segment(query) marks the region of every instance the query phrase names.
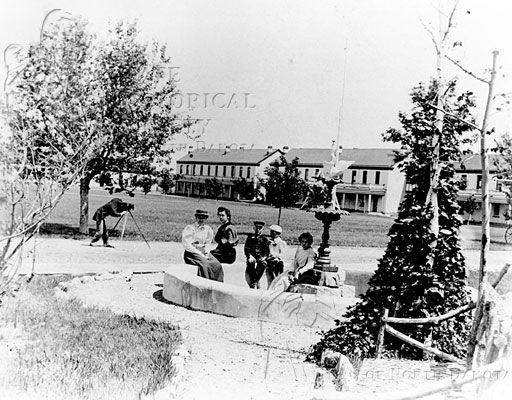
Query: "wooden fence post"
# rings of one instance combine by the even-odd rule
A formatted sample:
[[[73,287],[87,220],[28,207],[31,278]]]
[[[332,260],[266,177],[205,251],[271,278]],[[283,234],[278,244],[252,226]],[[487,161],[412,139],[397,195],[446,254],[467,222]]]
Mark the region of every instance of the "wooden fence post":
[[[377,338],[377,342],[376,353],[375,358],[377,359],[381,357],[383,349],[384,337],[385,330],[389,311],[388,309],[384,309],[382,315],[380,323],[379,330]]]

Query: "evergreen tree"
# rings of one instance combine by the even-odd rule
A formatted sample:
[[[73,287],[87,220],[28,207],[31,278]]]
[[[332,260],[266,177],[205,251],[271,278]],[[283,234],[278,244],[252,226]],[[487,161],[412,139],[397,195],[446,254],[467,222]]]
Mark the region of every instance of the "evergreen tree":
[[[379,261],[377,270],[370,280],[368,291],[361,296],[361,301],[348,310],[342,321],[337,321],[337,326],[324,334],[320,342],[314,345],[310,354],[310,359],[319,359],[323,350],[328,348],[353,356],[368,357],[373,356],[382,310],[388,308],[390,317],[416,318],[440,315],[469,303],[469,299],[465,284],[466,272],[464,258],[460,250],[458,234],[462,219],[458,214],[459,206],[456,200],[458,190],[453,163],[460,161],[461,147],[468,139],[463,135],[471,129],[454,116],[472,122],[470,110],[474,105],[471,92],[455,95],[455,83],[449,83],[445,98],[445,115],[440,150],[440,177],[438,187],[434,188],[438,195],[440,212],[440,229],[435,248],[431,250],[431,245],[436,239],[430,228],[433,207],[424,205],[430,187],[432,168],[432,139],[435,133],[435,109],[430,105],[435,104],[437,89],[435,81],[428,88],[421,84],[412,91],[413,110],[410,116],[399,112],[399,119],[404,130],[388,129],[384,135],[384,140],[401,144],[401,151],[396,158],[412,189],[405,197],[399,209],[398,216],[388,234],[390,238],[385,254]],[[436,325],[400,325],[400,331],[422,342],[431,336],[432,346],[458,357],[464,356],[470,325],[470,313],[465,313]],[[422,352],[387,334],[385,341],[385,353],[420,359]],[[432,254],[435,263],[431,266],[427,261]]]

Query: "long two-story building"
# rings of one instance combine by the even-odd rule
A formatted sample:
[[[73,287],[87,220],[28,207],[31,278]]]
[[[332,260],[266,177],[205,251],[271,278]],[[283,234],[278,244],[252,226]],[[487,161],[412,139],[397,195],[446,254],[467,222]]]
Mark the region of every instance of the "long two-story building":
[[[336,190],[339,203],[342,209],[368,212],[377,212],[389,214],[396,213],[405,189],[405,178],[403,173],[398,170],[394,161],[394,149],[369,148],[361,149],[355,148],[353,149],[344,149],[339,156],[339,160],[354,161],[343,177],[343,182],[336,186]],[[331,149],[296,148],[289,151],[286,155],[288,161],[298,158],[298,166],[302,176],[306,181],[313,182],[323,168],[323,162],[331,159]]]
[[[298,158],[298,165],[302,178],[311,183],[315,182],[323,167],[323,163],[331,159],[331,149],[308,148],[282,149],[274,149],[270,146],[266,149],[196,149],[177,161],[177,172],[184,176],[177,181],[176,194],[191,196],[204,195],[201,184],[207,179],[217,178],[223,185],[222,199],[237,199],[237,194],[233,187],[234,179],[244,178],[255,183],[258,178],[264,178],[264,169],[278,161],[281,155],[285,155],[288,161]],[[375,148],[342,149],[339,160],[354,161],[343,177],[343,182],[337,185],[336,192],[340,206],[346,210],[395,214],[404,195],[409,188],[404,175],[398,168],[394,160],[395,149]],[[458,200],[462,204],[473,195],[478,207],[471,217],[476,221],[481,220],[481,191],[482,174],[479,156],[474,156],[455,166],[458,178],[463,182]],[[508,204],[506,195],[501,190],[501,183],[494,178],[497,172],[496,163],[499,157],[492,154],[489,162],[491,177],[490,199],[491,203],[491,222],[503,223]]]
[[[176,181],[176,194],[191,196],[205,195],[203,185],[207,179],[217,179],[221,183],[223,188],[221,197],[227,199],[237,199],[237,194],[233,188],[234,179],[241,178],[255,182],[259,178],[264,176],[264,170],[285,153],[281,149],[274,149],[270,146],[266,149],[241,148],[212,149],[196,149],[177,161],[177,172],[184,177]]]

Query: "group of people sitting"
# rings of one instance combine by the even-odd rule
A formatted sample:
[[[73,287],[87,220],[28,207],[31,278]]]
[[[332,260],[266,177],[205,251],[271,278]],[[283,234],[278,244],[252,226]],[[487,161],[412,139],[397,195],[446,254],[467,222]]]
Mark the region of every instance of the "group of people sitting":
[[[265,226],[265,221],[254,221],[254,232],[248,236],[244,246],[244,253],[246,260],[245,278],[250,288],[260,289],[260,280],[266,275],[268,288],[286,290],[291,283],[309,283],[315,278],[313,269],[316,258],[316,254],[312,248],[313,238],[309,232],[302,233],[299,237],[300,245],[296,251],[293,261],[289,267],[285,268],[285,253],[287,249],[287,243],[281,238],[282,228],[276,224],[269,227],[270,236],[264,235],[263,231]],[[198,266],[198,275],[204,278],[224,282],[222,263],[231,264],[236,261],[236,247],[239,242],[238,234],[231,222],[231,211],[225,207],[218,207],[217,214],[220,224],[215,236],[211,227],[205,224],[209,216],[208,210],[195,210],[195,223],[185,227],[182,233],[182,243],[185,249],[184,254],[184,260],[186,264]],[[217,244],[217,248],[209,249],[213,241]]]

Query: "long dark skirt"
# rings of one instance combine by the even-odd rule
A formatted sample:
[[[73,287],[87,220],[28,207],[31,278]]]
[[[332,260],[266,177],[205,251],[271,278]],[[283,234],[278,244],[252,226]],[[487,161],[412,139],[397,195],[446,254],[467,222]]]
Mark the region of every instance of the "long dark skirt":
[[[232,264],[235,262],[236,258],[236,250],[232,248],[230,249],[224,249],[218,247],[218,248],[214,249],[209,253],[214,256],[219,262],[227,264]]]
[[[186,264],[194,265],[198,267],[198,276],[208,279],[223,282],[224,275],[221,263],[217,259],[211,255],[207,258],[202,255],[186,251],[185,250],[184,256],[184,260]]]

